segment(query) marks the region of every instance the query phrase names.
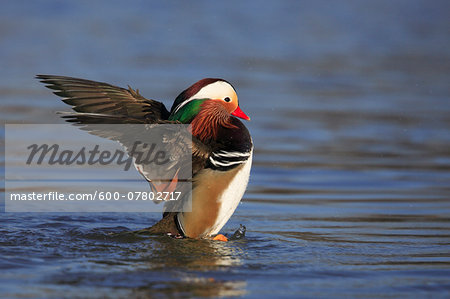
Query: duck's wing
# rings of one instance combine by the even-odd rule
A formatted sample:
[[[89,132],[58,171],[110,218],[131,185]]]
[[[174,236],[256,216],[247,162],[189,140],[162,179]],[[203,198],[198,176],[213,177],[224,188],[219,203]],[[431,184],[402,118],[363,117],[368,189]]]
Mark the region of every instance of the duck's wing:
[[[35,76],[66,103],[72,106],[75,113],[63,113],[63,118],[94,135],[119,142],[125,149],[127,153],[132,159],[137,170],[150,184],[153,191],[158,192],[180,192],[184,194],[189,194],[193,176],[206,165],[210,154],[210,148],[192,135],[189,130],[180,130],[180,128],[160,126],[162,124],[180,124],[179,122],[167,120],[170,114],[163,103],[142,97],[137,90],[122,88],[105,83],[71,77],[48,75],[39,75]],[[152,164],[138,159],[151,151],[151,147],[145,147],[144,144],[151,144],[155,142],[159,145],[158,149],[166,154],[168,161],[156,167]],[[167,206],[166,211],[180,209],[188,198],[186,195],[181,201],[171,202],[166,201]],[[122,126],[115,126],[110,124],[119,124]],[[145,140],[141,139],[145,135]],[[137,140],[139,144],[135,146]]]
[[[207,165],[211,152],[211,148],[192,135],[188,125],[167,121],[166,124],[109,124],[86,123],[76,122],[77,126],[93,135],[116,141],[122,145],[127,155],[131,158],[136,169],[149,183],[152,190],[159,198],[163,197],[164,200],[154,201],[157,203],[165,201],[165,211],[181,211],[190,197],[193,182],[192,178]]]
[[[162,120],[166,120],[170,115],[163,103],[151,99],[147,99],[140,95],[138,90],[134,90],[130,87],[127,89],[105,83],[71,77],[50,75],[37,75],[36,77],[50,89],[54,90],[54,94],[62,98],[62,101],[71,106],[73,110],[80,114],[65,115],[68,121],[83,122],[110,123],[156,123]]]

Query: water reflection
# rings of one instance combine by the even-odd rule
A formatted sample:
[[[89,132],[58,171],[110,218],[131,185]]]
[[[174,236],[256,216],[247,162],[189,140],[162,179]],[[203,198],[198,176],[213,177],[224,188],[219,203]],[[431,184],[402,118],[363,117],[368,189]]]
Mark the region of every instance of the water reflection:
[[[165,236],[160,237],[152,237],[148,247],[143,249],[140,253],[141,256],[146,258],[153,266],[161,264],[161,267],[181,267],[186,270],[216,270],[221,267],[241,265],[241,256],[245,256],[245,253],[240,246],[241,242],[237,241],[221,242],[206,240],[175,239]]]
[[[186,293],[192,296],[210,297],[225,296],[234,296],[246,294],[246,280],[223,278],[216,274],[227,270],[228,267],[242,265],[241,257],[246,255],[238,243],[234,241],[228,243],[222,242],[203,240],[179,240],[166,237],[154,237],[148,247],[139,252],[141,262],[137,264],[140,269],[144,266],[153,271],[171,272],[177,280],[165,283],[159,282],[158,292],[167,293]],[[154,294],[155,290],[155,286],[149,286],[141,287],[133,291],[133,294],[140,295],[147,295]]]

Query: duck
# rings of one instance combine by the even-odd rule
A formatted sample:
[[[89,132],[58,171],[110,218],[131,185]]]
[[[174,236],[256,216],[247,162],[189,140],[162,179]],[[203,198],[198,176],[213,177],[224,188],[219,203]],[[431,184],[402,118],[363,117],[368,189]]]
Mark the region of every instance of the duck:
[[[227,241],[227,237],[219,233],[237,208],[246,190],[249,180],[253,154],[253,142],[248,130],[240,119],[251,120],[240,108],[235,88],[226,80],[218,78],[205,78],[198,81],[180,93],[175,99],[169,111],[161,101],[144,98],[137,89],[120,87],[106,83],[72,77],[51,75],[35,75],[41,81],[76,112],[64,117],[75,123],[130,124],[156,124],[179,123],[188,125],[192,140],[192,174],[191,207],[190,211],[164,212],[162,219],[150,227],[142,230],[152,234],[166,234],[179,238],[208,239]],[[177,178],[173,177],[168,185],[173,186],[177,184]],[[157,187],[149,180],[152,190]]]

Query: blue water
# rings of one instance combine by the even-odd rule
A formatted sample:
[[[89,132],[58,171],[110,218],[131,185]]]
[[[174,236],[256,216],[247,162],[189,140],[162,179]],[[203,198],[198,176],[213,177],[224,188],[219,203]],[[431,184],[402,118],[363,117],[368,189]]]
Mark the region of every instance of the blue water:
[[[223,296],[316,298],[325,297],[445,298],[450,296],[450,94],[449,75],[450,68],[449,1],[411,1],[271,1],[192,2],[100,1],[3,1],[0,13],[0,116],[4,123],[62,123],[55,111],[68,111],[68,107],[33,78],[38,73],[68,75],[139,88],[142,95],[164,101],[168,107],[180,91],[203,77],[223,77],[237,88],[241,108],[253,119],[247,124],[255,144],[255,156],[248,190],[236,212],[222,231],[231,234],[241,223],[247,226],[246,239],[226,243],[114,234],[147,227],[158,220],[161,215],[150,213],[72,214],[0,213],[0,297],[219,297]]]

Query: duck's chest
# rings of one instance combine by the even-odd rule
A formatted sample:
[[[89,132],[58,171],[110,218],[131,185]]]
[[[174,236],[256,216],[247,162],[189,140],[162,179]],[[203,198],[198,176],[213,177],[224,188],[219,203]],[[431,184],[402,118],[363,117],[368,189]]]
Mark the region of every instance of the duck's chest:
[[[240,201],[246,189],[248,183],[252,161],[252,152],[250,152],[249,158],[231,170],[225,171],[206,169],[196,176],[194,184],[195,186],[192,191],[192,212],[182,213],[181,217],[185,232],[188,236],[195,237],[207,236],[217,234],[234,212]]]
[[[252,152],[250,152],[250,156],[245,162],[238,166],[234,175],[229,181],[225,189],[224,188],[222,193],[217,196],[218,208],[217,216],[216,220],[214,224],[210,230],[209,235],[217,234],[220,230],[226,223],[232,215],[240,202],[245,192],[249,179],[252,161]]]

